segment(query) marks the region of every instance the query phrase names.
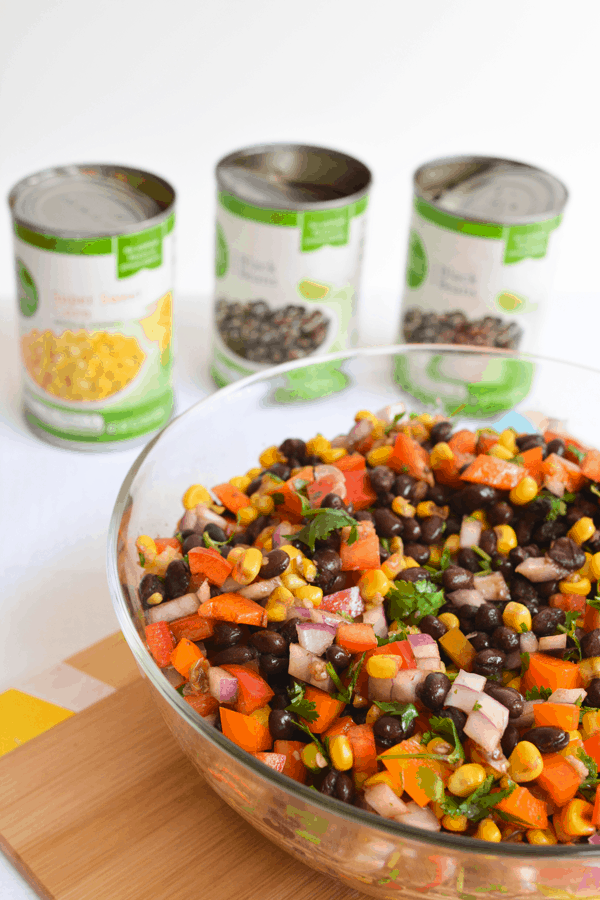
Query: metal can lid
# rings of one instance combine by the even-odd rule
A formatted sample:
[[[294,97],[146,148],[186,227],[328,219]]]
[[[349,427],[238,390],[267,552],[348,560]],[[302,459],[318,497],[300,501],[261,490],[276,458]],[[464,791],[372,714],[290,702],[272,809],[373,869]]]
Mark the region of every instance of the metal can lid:
[[[525,224],[544,221],[560,214],[565,206],[568,196],[567,188],[554,176],[536,167],[520,162],[490,157],[465,156],[435,160],[420,167],[415,173],[414,182],[416,195],[441,210],[470,220],[503,225]]]
[[[247,203],[262,207],[272,207],[289,210],[309,210],[335,208],[345,205],[365,195],[371,185],[371,173],[365,165],[354,158],[342,152],[319,147],[293,144],[269,144],[246,148],[227,155],[216,166],[216,176],[220,190],[230,193]]]
[[[17,184],[9,195],[9,204],[16,222],[33,230],[46,232],[59,237],[80,238],[118,235],[138,230],[141,223],[151,225],[172,211],[175,193],[168,183],[159,177],[143,171],[115,165],[89,164],[50,169],[28,177]]]

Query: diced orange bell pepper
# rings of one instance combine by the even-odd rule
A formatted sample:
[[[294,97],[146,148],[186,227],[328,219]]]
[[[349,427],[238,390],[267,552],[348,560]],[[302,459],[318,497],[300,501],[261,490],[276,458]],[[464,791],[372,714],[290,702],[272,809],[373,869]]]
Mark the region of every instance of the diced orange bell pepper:
[[[176,641],[186,638],[193,642],[202,641],[212,636],[214,629],[214,620],[207,618],[202,618],[194,614],[171,622],[169,624],[170,629]]]
[[[471,483],[482,483],[503,490],[510,490],[520,482],[525,475],[523,467],[497,457],[486,455],[479,455],[461,475],[461,480]]]
[[[600,768],[600,732],[597,732],[583,742],[584,744],[585,753],[591,757],[597,764]]]
[[[576,493],[582,488],[586,481],[586,477],[582,474],[580,466],[569,460],[552,453],[548,455],[542,464],[542,471],[547,478],[560,481],[565,487],[567,491]]]
[[[347,734],[349,728],[354,725],[354,721],[351,716],[342,716],[344,717],[337,718],[327,730],[323,734],[323,738],[329,738],[334,736]]]
[[[372,568],[378,568],[380,564],[379,545],[379,540],[372,522],[368,521],[358,522],[358,540],[351,544],[347,543],[349,535],[345,535],[346,529],[344,529],[340,551],[340,555],[342,563],[341,567],[342,571],[361,570]]]
[[[475,649],[463,632],[458,628],[452,628],[439,638],[439,642],[445,651],[459,668],[470,671],[476,654]]]
[[[434,790],[436,778],[444,778],[444,770],[437,760],[403,758],[397,759],[392,757],[396,755],[415,754],[422,754],[426,752],[424,748],[417,739],[413,738],[402,741],[382,754],[381,758],[386,768],[395,779],[399,780],[403,778],[405,790],[420,807],[426,807],[434,797]]]
[[[543,471],[542,467],[543,459],[543,452],[541,447],[534,447],[520,453],[522,460],[523,467],[527,470],[527,474],[534,478],[534,479],[541,486],[543,479]]]
[[[584,629],[587,633],[600,627],[600,611],[596,609],[588,604],[586,604],[584,618]]]
[[[400,433],[396,436],[392,454],[385,465],[397,472],[405,472],[419,480],[429,480],[431,476],[431,470],[429,464],[429,455],[418,441],[406,434]]]
[[[145,629],[146,639],[150,651],[158,666],[164,668],[170,665],[171,654],[175,646],[175,641],[168,624],[162,621],[146,625]]]
[[[345,705],[343,701],[337,700],[326,692],[309,685],[306,687],[304,696],[307,701],[315,703],[315,710],[317,713],[317,719],[312,722],[306,722],[311,732],[315,734],[321,734],[326,731],[338,716],[339,716]]]
[[[245,666],[233,664],[225,664],[221,667],[237,678],[238,682],[238,691],[236,703],[236,710],[245,715],[249,715],[257,709],[266,706],[274,695],[274,692],[262,676]]]
[[[582,595],[563,593],[559,592],[550,596],[548,602],[549,606],[567,611],[576,611],[583,614],[586,607],[586,598]]]
[[[581,464],[581,474],[595,482],[600,482],[600,450],[594,449],[587,450],[587,452]]]
[[[455,452],[452,459],[442,459],[436,465],[434,470],[436,481],[441,484],[459,489],[464,488],[464,483],[461,479],[460,474],[463,468],[473,462],[474,458],[472,455],[468,455]]]
[[[285,756],[285,763],[282,773],[301,783],[305,783],[307,779],[307,770],[301,756],[301,752],[305,745],[302,741],[287,741],[279,740],[274,742],[274,752]]]
[[[473,432],[464,428],[454,433],[447,443],[454,452],[470,454],[475,454],[478,441],[477,435]]]
[[[360,453],[354,452],[354,453],[346,455],[333,463],[334,466],[344,473],[363,470],[366,468],[366,461],[364,456]]]
[[[190,570],[192,574],[200,574],[207,578],[210,583],[216,586],[221,587],[231,572],[233,568],[232,564],[222,556],[218,551],[212,548],[195,547],[189,550],[188,557]]]
[[[352,724],[348,730],[347,735],[351,745],[354,759],[353,768],[354,776],[359,775],[363,776],[360,781],[364,780],[377,772],[378,768],[376,744],[372,727],[369,725],[356,725]]]
[[[197,612],[198,616],[213,618],[217,620],[258,626],[266,628],[267,624],[267,614],[263,607],[255,602],[236,593],[225,593],[210,599],[201,604]]]
[[[360,470],[347,471],[344,473],[347,492],[346,503],[352,503],[355,510],[364,510],[369,508],[374,504],[377,499],[377,495],[371,485],[369,475],[365,468]]]
[[[205,717],[216,711],[219,706],[218,701],[207,691],[205,692],[199,692],[188,695],[183,698],[187,704],[191,706],[200,716]]]
[[[547,804],[533,795],[527,788],[517,785],[509,796],[500,801],[497,805],[497,809],[509,815],[521,823],[532,829],[544,829],[548,828]]]
[[[181,551],[181,544],[177,538],[173,537],[174,538],[155,538],[154,540],[156,547],[157,554],[161,553],[167,548],[165,547],[170,547],[176,550]]]
[[[536,727],[545,726],[555,726],[562,729],[567,732],[577,730],[579,723],[579,707],[574,704],[547,702],[535,704],[533,708],[535,724]]]
[[[596,790],[594,806],[593,812],[591,820],[592,824],[596,826],[596,827],[600,826],[600,785],[598,785]]]
[[[537,779],[537,783],[543,788],[558,807],[562,807],[572,799],[578,791],[580,782],[580,776],[566,758],[559,753],[543,754],[544,767],[541,774]]]
[[[302,488],[314,482],[314,470],[312,466],[306,466],[301,468],[298,473],[279,486],[275,496],[280,495],[283,501],[276,509],[279,514],[284,513],[289,514],[298,521],[302,514],[302,501],[298,493]]]
[[[574,663],[554,658],[543,653],[538,652],[530,655],[529,666],[522,680],[522,687],[523,691],[530,690],[534,687],[549,687],[554,691],[561,687],[570,689],[583,686],[579,667]]]
[[[173,651],[171,655],[171,665],[186,679],[188,679],[190,670],[195,663],[200,659],[204,658],[204,655],[198,647],[191,641],[186,638],[182,638]]]
[[[343,623],[338,626],[336,637],[336,643],[352,654],[362,653],[369,650],[377,647],[377,640],[372,625],[361,623]]]
[[[286,757],[283,753],[259,751],[253,754],[256,758],[270,768],[283,774],[286,764]]]
[[[487,454],[490,449],[498,443],[499,436],[498,432],[480,431],[478,437],[476,448],[474,452],[477,455]]]
[[[241,490],[228,483],[223,483],[212,488],[222,505],[235,515],[241,509],[250,505],[249,497]]]
[[[273,743],[268,724],[263,724],[256,717],[242,714],[234,710],[221,706],[219,709],[223,734],[243,749],[252,752],[266,751],[270,750]]]

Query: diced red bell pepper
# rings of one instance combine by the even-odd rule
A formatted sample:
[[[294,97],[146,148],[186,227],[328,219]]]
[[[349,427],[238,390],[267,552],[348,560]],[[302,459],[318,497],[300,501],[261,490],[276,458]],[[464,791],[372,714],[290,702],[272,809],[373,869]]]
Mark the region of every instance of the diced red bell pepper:
[[[171,654],[175,646],[175,641],[167,623],[162,621],[146,625],[145,629],[146,639],[148,647],[158,666],[164,668],[170,665]]]
[[[366,461],[364,455],[354,452],[356,453],[348,454],[332,464],[341,471],[345,473],[352,471],[358,471],[366,469]]]
[[[269,751],[273,743],[268,724],[264,724],[257,718],[251,715],[244,715],[234,710],[221,706],[219,709],[223,734],[243,749],[249,752]]]
[[[313,508],[320,508],[322,502],[329,493],[337,493],[336,489],[340,483],[339,476],[329,474],[322,477],[309,484],[306,489],[307,496]]]
[[[231,512],[235,515],[241,509],[250,505],[249,497],[241,490],[228,483],[224,483],[216,486],[212,489],[222,504]]]
[[[396,655],[400,657],[402,661],[402,668],[407,669],[416,668],[416,662],[412,648],[408,640],[398,640],[378,647],[373,650],[373,655]]]
[[[356,618],[364,612],[364,602],[361,597],[359,588],[354,586],[325,596],[322,599],[319,609],[322,610],[335,613],[344,613]]]
[[[379,539],[375,531],[374,524],[369,521],[362,521],[357,524],[358,538],[353,544],[348,543],[350,528],[344,529],[340,551],[340,555],[342,563],[341,567],[342,571],[361,570],[372,568],[376,568],[380,565],[379,546]]]
[[[377,640],[372,625],[361,623],[343,623],[338,626],[336,637],[336,643],[352,654],[362,653],[377,647]]]
[[[173,537],[174,538],[155,538],[154,540],[156,547],[157,554],[162,553],[168,546],[181,552],[181,544],[177,538]]]
[[[317,719],[312,722],[306,722],[311,732],[315,734],[320,734],[327,730],[343,709],[346,704],[342,701],[336,699],[326,692],[309,685],[305,690],[304,699],[315,704],[315,709],[317,713]]]
[[[385,465],[397,472],[404,472],[420,480],[428,480],[431,476],[431,470],[429,464],[429,455],[418,441],[406,434],[400,433],[396,436],[392,454]]]
[[[510,490],[520,482],[525,474],[523,467],[494,456],[484,455],[479,455],[460,476],[462,481],[485,484],[503,490]]]
[[[471,454],[475,455],[478,438],[476,433],[466,429],[462,429],[454,433],[448,442],[451,449],[455,452],[466,454]]]
[[[262,676],[245,666],[233,664],[226,664],[221,667],[237,678],[238,682],[238,691],[236,703],[236,710],[245,715],[249,715],[256,710],[267,705],[275,693]]]
[[[283,753],[258,751],[253,754],[257,759],[270,768],[281,773],[284,773],[286,762],[286,757]]]
[[[369,475],[366,469],[344,472],[347,492],[346,503],[352,503],[355,510],[364,510],[369,508],[374,504],[377,499],[377,494],[372,488]]]
[[[214,622],[212,619],[199,617],[197,613],[171,622],[169,624],[170,629],[176,641],[186,638],[195,642],[204,640],[213,635],[214,629]]]
[[[233,568],[232,564],[222,556],[218,551],[213,548],[195,547],[189,550],[188,557],[189,565],[191,573],[196,575],[200,574],[207,578],[210,583],[216,586],[221,587],[231,572]]]
[[[567,491],[576,493],[582,488],[586,481],[585,477],[582,473],[580,466],[569,460],[552,453],[548,455],[542,464],[542,470],[546,478],[553,480],[557,480],[562,483]]]
[[[219,706],[218,702],[208,691],[190,694],[184,697],[185,702],[193,708],[200,716],[205,717],[216,711]]]
[[[307,770],[301,755],[305,743],[298,741],[287,741],[279,740],[274,742],[274,752],[285,756],[285,762],[283,770],[283,774],[287,775],[300,783],[305,783],[307,779]]]
[[[255,602],[236,593],[224,593],[208,600],[201,604],[197,612],[198,616],[211,618],[221,621],[233,622],[239,624],[255,625],[265,628],[267,624],[267,614],[263,607]]]

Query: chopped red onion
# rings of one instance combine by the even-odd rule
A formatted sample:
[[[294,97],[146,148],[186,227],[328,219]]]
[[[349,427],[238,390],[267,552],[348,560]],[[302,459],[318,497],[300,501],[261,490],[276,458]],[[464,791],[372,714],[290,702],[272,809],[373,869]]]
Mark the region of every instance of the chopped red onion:
[[[272,545],[273,549],[278,549],[285,544],[289,543],[289,537],[297,532],[297,528],[293,525],[284,522],[278,525],[272,535]]]
[[[565,649],[567,645],[567,635],[563,633],[557,635],[543,636],[539,638],[539,648],[540,652],[549,652],[549,651]]]
[[[487,680],[485,676],[460,669],[458,674],[454,681],[453,686],[464,686],[478,692],[483,692]]]
[[[445,665],[439,657],[428,657],[424,658],[416,658],[416,668],[426,672],[433,672],[437,671],[445,673],[446,669]]]
[[[474,690],[463,684],[457,684],[455,680],[446,696],[445,705],[455,707],[466,713],[470,713],[475,705],[483,694],[479,691]]]
[[[347,495],[347,489],[344,474],[336,466],[325,464],[314,467],[314,471],[315,483],[322,479],[334,477],[334,484],[329,492],[337,494],[343,501]]]
[[[529,580],[534,583],[546,582],[560,579],[570,574],[569,571],[560,566],[553,560],[547,557],[530,557],[516,567],[515,571]]]
[[[353,426],[348,435],[349,443],[349,447],[354,447],[360,443],[369,436],[373,428],[372,423],[367,419],[362,419]]]
[[[368,697],[370,700],[389,701],[392,699],[392,694],[394,686],[394,678],[375,678],[369,675],[368,690]]]
[[[497,748],[500,742],[501,737],[501,733],[488,718],[479,711],[470,712],[464,727],[464,733],[474,741],[477,745],[490,752]]]
[[[295,607],[288,607],[286,613],[286,620],[294,618],[299,618],[308,620],[312,619],[313,608],[311,606],[307,607],[293,606]]]
[[[522,652],[533,653],[537,651],[539,644],[537,636],[531,631],[520,634],[520,651]]]
[[[600,844],[600,834],[596,833],[588,838],[588,843],[595,845],[596,845]]]
[[[198,597],[200,604],[210,599],[210,584],[206,578],[201,584],[196,592],[196,596]]]
[[[297,624],[298,641],[300,646],[319,657],[323,655],[328,647],[332,645],[335,639],[337,627],[323,623],[305,622]]]
[[[334,626],[336,629],[341,624],[347,624],[348,620],[342,616],[335,613],[331,613],[327,611],[312,607],[308,607],[308,611],[312,622],[318,623],[322,623]]]
[[[485,693],[483,693],[479,701],[479,707],[478,711],[490,721],[502,734],[508,724],[509,716],[509,712],[507,708],[491,696]]]
[[[550,702],[559,703],[576,704],[580,699],[583,701],[587,695],[587,693],[584,688],[578,688],[574,689],[558,689],[554,691],[548,699]]]
[[[162,621],[166,622],[170,622],[196,613],[200,605],[200,601],[196,593],[189,593],[169,601],[162,603],[147,610],[147,617],[148,623],[153,623]]]
[[[460,543],[459,545],[461,549],[471,548],[478,545],[483,528],[482,522],[469,516],[463,516],[461,526],[459,539]]]
[[[392,695],[392,699],[402,703],[414,702],[417,697],[416,693],[418,685],[422,683],[425,679],[427,674],[424,670],[414,669],[404,669],[400,670],[393,680]]]
[[[179,526],[180,531],[190,530],[193,531],[196,529],[197,523],[197,515],[195,509],[187,510],[186,511],[180,521]]]
[[[474,581],[475,588],[480,592],[485,600],[492,600],[499,601],[510,600],[510,592],[502,574],[498,570],[488,575],[475,576]]]
[[[333,692],[335,688],[334,684],[326,670],[326,665],[324,661],[314,654],[306,650],[298,644],[291,643],[290,646],[290,656],[289,660],[288,673],[292,676],[309,683],[329,693]]]
[[[481,592],[476,589],[460,589],[447,594],[446,598],[452,602],[454,606],[460,607],[465,605],[477,607],[482,605],[486,602]]]
[[[400,401],[393,404],[390,404],[384,407],[375,413],[376,418],[377,418],[389,425],[393,424],[395,418],[406,411],[406,408],[403,402]]]
[[[260,600],[269,596],[276,588],[282,584],[280,576],[278,576],[271,579],[259,581],[253,583],[239,589],[237,592],[248,599]]]
[[[365,799],[370,806],[381,816],[387,818],[392,818],[407,812],[407,806],[397,795],[388,784],[380,783],[369,787],[365,788]]]
[[[565,757],[568,762],[575,770],[580,778],[580,782],[584,781],[589,775],[589,770],[582,760],[577,758],[572,754],[570,754]]]
[[[544,475],[544,487],[557,497],[562,498],[565,492],[565,483],[558,477],[556,476]]]
[[[409,825],[418,828],[436,832],[441,830],[441,826],[440,822],[431,808],[427,807],[421,808],[416,802],[412,801],[407,804],[407,811],[406,813],[395,816],[395,821],[405,825]]]
[[[218,666],[211,666],[208,670],[209,693],[220,703],[233,703],[237,696],[239,684],[237,678],[225,670]]]
[[[388,625],[383,606],[377,606],[365,611],[363,615],[363,623],[372,625],[376,636],[384,638],[388,636]]]
[[[203,529],[208,524],[215,524],[224,529],[228,525],[227,520],[210,509],[205,503],[200,503],[196,506],[195,510],[197,518],[197,527],[201,527]]]
[[[237,593],[241,588],[245,586],[237,582],[236,580],[229,576],[222,585],[221,589],[223,593]]]
[[[428,634],[422,633],[418,634],[412,634],[408,635],[408,640],[416,660],[426,658],[440,658],[439,647],[436,640]]]

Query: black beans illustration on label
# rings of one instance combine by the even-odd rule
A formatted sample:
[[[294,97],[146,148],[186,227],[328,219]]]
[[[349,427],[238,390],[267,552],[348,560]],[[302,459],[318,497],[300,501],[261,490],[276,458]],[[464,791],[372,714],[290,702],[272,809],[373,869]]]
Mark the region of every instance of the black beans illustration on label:
[[[327,317],[320,309],[311,309],[301,305],[290,305],[273,311],[264,300],[256,300],[245,303],[227,301],[219,298],[216,305],[216,325],[225,344],[239,356],[257,363],[274,364],[306,357],[318,348],[326,339],[329,322]]]
[[[486,316],[470,321],[460,309],[445,313],[426,312],[417,307],[411,307],[406,310],[403,317],[403,335],[406,343],[438,343],[483,346],[514,350],[518,348],[522,337],[522,330],[517,323],[504,320],[496,316]]]

